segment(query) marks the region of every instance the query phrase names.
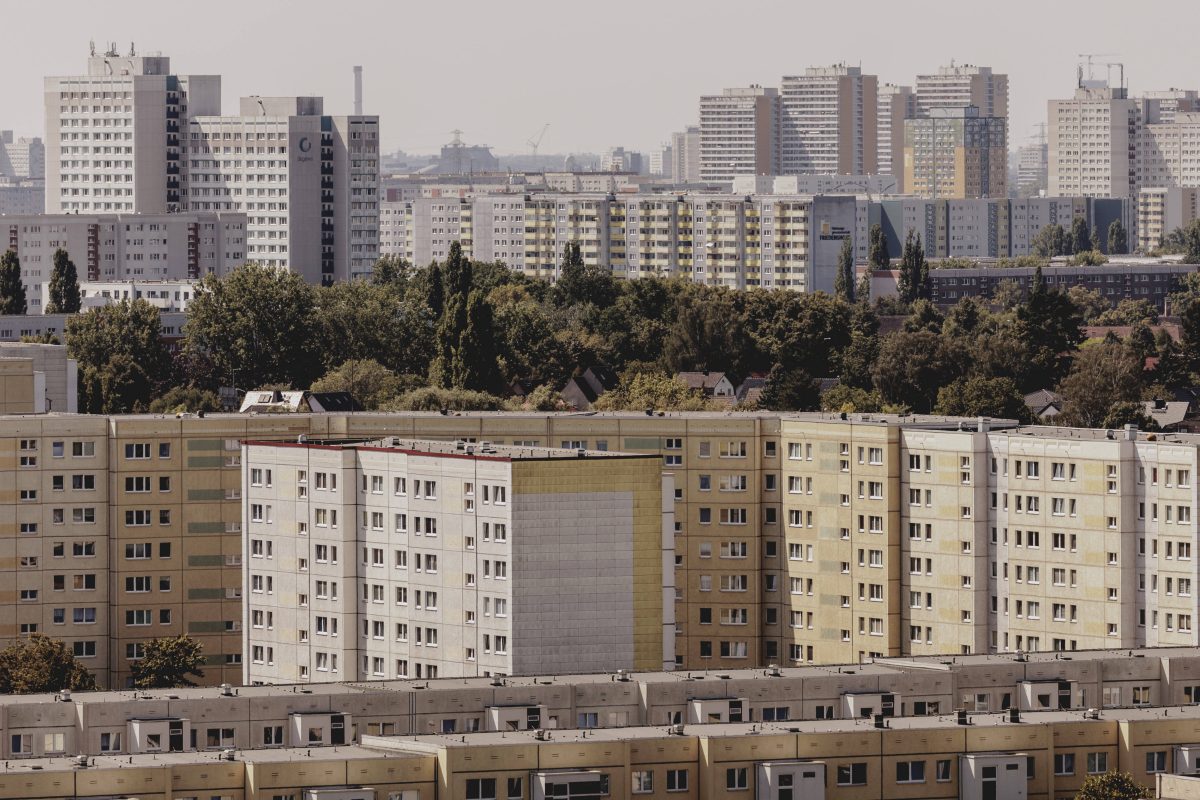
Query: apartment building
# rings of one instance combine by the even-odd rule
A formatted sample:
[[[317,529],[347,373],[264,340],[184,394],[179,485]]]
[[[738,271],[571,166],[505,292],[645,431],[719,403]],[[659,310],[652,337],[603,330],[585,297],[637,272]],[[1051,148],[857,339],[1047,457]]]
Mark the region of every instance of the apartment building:
[[[1033,197],[1045,192],[1047,188],[1048,162],[1048,146],[1044,141],[1020,146],[1017,151],[1018,168],[1017,177],[1017,191],[1019,197]]]
[[[208,274],[225,275],[247,260],[245,214],[203,212],[164,214],[107,214],[103,215],[51,214],[0,216],[0,239],[20,257],[23,284],[27,287],[29,313],[44,313],[43,285],[51,279],[54,253],[63,248],[75,265],[81,282],[196,280]]]
[[[243,552],[245,684],[479,676],[674,668],[673,490],[659,457],[573,449],[387,439],[360,443],[249,443],[244,446]]]
[[[50,411],[73,413],[77,410],[78,389],[77,378],[78,369],[76,359],[68,358],[66,346],[26,342],[0,342],[0,361],[8,362],[8,366],[22,365],[8,374],[10,378],[0,393],[0,402],[5,406],[4,413],[46,413]]]
[[[780,98],[778,89],[752,86],[744,88],[727,88],[718,95],[701,96],[699,106],[699,177],[702,182],[728,182],[738,175],[777,174],[780,170]]]
[[[933,199],[950,198],[958,199],[1003,198],[1007,196],[1007,146],[1006,137],[1007,117],[982,117],[977,106],[933,108],[923,117],[905,120],[903,160],[904,187],[915,194]]]
[[[1139,102],[1129,97],[1125,87],[1112,87],[1101,81],[1081,81],[1072,99],[1048,100],[1048,195],[1131,198],[1137,187],[1136,149],[1139,112]]]
[[[838,64],[828,67],[809,67],[802,75],[784,76],[781,81],[780,102],[779,174],[872,174],[878,171],[876,156],[877,147],[878,77],[864,74],[860,67]]]
[[[325,116],[320,97],[256,97],[242,97],[238,116],[197,116],[187,126],[188,208],[194,211],[235,211],[247,215],[246,259],[299,272],[311,283],[326,283],[369,275],[379,253],[378,116]]]
[[[105,694],[4,699],[5,743],[14,750],[0,771],[1,796],[28,799],[126,794],[170,800],[184,793],[233,798],[309,797],[354,800],[465,798],[545,798],[728,797],[731,792],[767,799],[802,796],[820,798],[883,798],[1056,797],[1073,795],[1088,777],[1111,771],[1129,772],[1138,783],[1166,786],[1188,798],[1187,776],[1194,773],[1200,717],[1193,700],[1149,700],[1151,685],[1134,686],[1135,704],[1088,707],[1080,702],[1093,686],[1053,677],[1084,672],[1071,662],[1051,661],[1039,666],[1012,661],[958,666],[914,661],[899,685],[862,693],[848,687],[862,683],[857,674],[796,675],[797,670],[686,681],[683,677],[649,676],[645,683],[588,680],[530,686],[511,681],[459,681],[449,690],[438,681],[384,688],[340,684],[323,687],[255,687],[219,693],[215,689],[140,693],[137,698]],[[645,724],[636,715],[639,688],[667,701],[660,718],[678,722]],[[800,679],[820,697],[840,700],[799,718],[788,713],[801,688]],[[555,728],[565,693],[582,692],[579,717]],[[1121,665],[1129,678],[1160,659],[1140,652]],[[961,694],[944,694],[964,673],[985,677]],[[977,706],[1000,693],[1009,701],[1002,714]],[[476,726],[454,725],[465,711]],[[750,703],[731,694],[756,691]],[[821,687],[843,683],[843,692]],[[891,689],[913,689],[906,698]]]
[[[687,126],[684,131],[673,133],[671,137],[671,161],[669,173],[673,183],[700,183],[700,126]]]
[[[980,115],[984,117],[1008,118],[1008,75],[995,73],[991,68],[967,64],[955,65],[952,61],[951,65],[939,67],[936,73],[918,75],[916,79],[916,116],[930,116],[934,109],[974,106],[980,109]]]
[[[21,137],[14,139],[13,132],[9,130],[0,131],[0,178],[20,180],[43,180],[45,175],[45,149],[43,141],[37,137]]]
[[[878,86],[876,121],[877,170],[879,175],[893,175],[903,181],[904,120],[917,117],[916,97],[911,86],[894,85],[889,83]],[[903,191],[902,182],[898,190]]]
[[[209,659],[206,681],[237,683],[243,677],[243,495],[241,441],[388,437],[651,454],[674,476],[674,649],[677,668],[720,669],[763,664],[829,664],[882,656],[1196,645],[1195,596],[1189,572],[1196,535],[1191,509],[1200,439],[1190,435],[1012,427],[1008,422],[896,416],[699,412],[652,414],[339,414],[80,417],[68,415],[5,418],[0,447],[2,499],[14,516],[0,524],[0,566],[10,590],[1,599],[17,613],[0,620],[0,639],[41,631],[68,640],[106,687],[123,686],[140,643],[155,635],[190,633],[201,640]],[[358,571],[358,552],[337,569]]]
[[[247,217],[243,258],[294,270],[314,284],[368,275],[379,253],[379,204],[378,117],[370,116],[330,116],[323,114],[321,97],[243,97],[237,115],[222,116],[219,76],[182,76],[173,74],[166,56],[122,56],[113,49],[89,58],[87,75],[46,78],[46,126],[49,149],[46,208],[52,213],[114,213],[239,212]]]
[[[1137,178],[1139,187],[1200,187],[1200,111],[1180,112],[1170,115],[1169,120],[1140,125],[1137,134]]]
[[[170,59],[164,56],[121,55],[114,46],[100,56],[92,49],[85,75],[45,78],[46,156],[46,210],[51,213],[139,213],[160,214],[186,210],[186,191],[181,168],[187,146],[183,140],[189,117],[220,113],[221,80],[216,75],[178,75],[171,72]]]
[[[1200,188],[1169,187],[1141,188],[1137,196],[1136,217],[1137,247],[1140,252],[1148,252],[1161,246],[1166,236],[1179,228],[1186,228],[1191,222],[1200,217]]]

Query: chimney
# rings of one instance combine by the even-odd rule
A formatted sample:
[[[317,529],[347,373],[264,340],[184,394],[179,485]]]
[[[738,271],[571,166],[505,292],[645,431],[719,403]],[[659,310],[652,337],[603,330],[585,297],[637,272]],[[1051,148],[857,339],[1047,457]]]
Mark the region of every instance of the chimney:
[[[354,115],[363,115],[362,90],[362,66],[353,66],[354,80]]]

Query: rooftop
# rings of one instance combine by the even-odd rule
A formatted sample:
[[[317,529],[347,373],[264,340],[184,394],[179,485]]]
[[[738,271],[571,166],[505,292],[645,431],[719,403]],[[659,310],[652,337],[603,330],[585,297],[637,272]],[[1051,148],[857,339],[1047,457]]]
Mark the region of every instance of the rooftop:
[[[505,445],[486,442],[473,443],[462,440],[452,441],[410,439],[399,437],[388,437],[368,439],[318,439],[301,436],[299,441],[289,442],[247,440],[245,445],[272,447],[294,447],[316,449],[347,449],[462,458],[472,458],[485,460],[540,461],[556,459],[639,458],[658,458],[654,455],[594,450]]]

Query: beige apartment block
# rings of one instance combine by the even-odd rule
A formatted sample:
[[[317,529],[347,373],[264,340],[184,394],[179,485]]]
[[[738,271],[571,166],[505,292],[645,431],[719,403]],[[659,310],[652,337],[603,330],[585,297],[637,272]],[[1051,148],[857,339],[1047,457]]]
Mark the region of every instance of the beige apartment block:
[[[0,568],[13,614],[0,616],[0,641],[39,631],[68,640],[106,687],[123,687],[142,643],[157,635],[188,633],[202,641],[208,661],[205,683],[239,683],[243,676],[243,490],[242,440],[397,436],[401,438],[650,454],[673,480],[674,648],[677,668],[726,670],[750,666],[847,663],[874,655],[893,656],[1197,645],[1194,500],[1200,439],[1193,435],[1023,427],[1007,422],[908,416],[700,412],[651,414],[626,412],[598,414],[548,413],[212,415],[205,417],[36,415],[0,418]]]
[[[356,443],[247,443],[244,450],[244,643],[246,684],[508,675],[674,668],[673,503],[671,484],[658,457],[575,449],[389,439]]]

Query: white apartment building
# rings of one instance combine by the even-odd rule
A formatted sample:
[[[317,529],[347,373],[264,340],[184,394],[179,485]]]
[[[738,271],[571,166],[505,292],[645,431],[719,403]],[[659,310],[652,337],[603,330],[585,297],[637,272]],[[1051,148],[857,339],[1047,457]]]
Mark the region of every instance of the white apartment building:
[[[86,75],[45,78],[46,210],[52,213],[162,213],[178,211],[186,207],[181,165],[184,155],[181,141],[189,117],[220,113],[220,76],[186,76],[171,74],[169,57],[121,55],[114,48],[102,55],[91,54]]]
[[[1200,111],[1182,111],[1171,115],[1170,120],[1140,125],[1137,132],[1137,161],[1136,174],[1138,187],[1200,187]]]
[[[1019,195],[1023,197],[1035,196],[1047,190],[1048,156],[1048,145],[1044,142],[1024,145],[1018,148],[1018,162],[1017,187]]]
[[[779,173],[780,111],[778,89],[753,86],[745,88],[728,88],[718,95],[701,96],[700,100],[699,151],[699,177],[702,182],[728,182],[738,175],[766,175]]]
[[[657,456],[391,438],[358,444],[249,442],[243,445],[245,683],[329,682],[394,678],[474,677],[631,669],[671,669],[674,665],[673,488]]]
[[[20,180],[43,180],[45,173],[45,146],[40,138],[19,137],[14,142],[13,131],[0,131],[0,178]]]
[[[877,129],[876,138],[876,161],[878,174],[895,176],[903,180],[904,120],[917,116],[916,97],[911,87],[892,84],[881,84],[878,89],[876,120]]]
[[[332,117],[323,114],[321,98],[242,98],[237,116],[221,116],[220,77],[171,75],[169,59],[163,56],[121,56],[112,50],[89,59],[87,76],[46,78],[47,209],[54,213],[110,213],[241,212],[247,216],[245,258],[296,271],[314,284],[368,275],[379,253],[379,190],[378,117],[368,116]]]
[[[153,280],[147,281],[130,280],[126,281],[80,281],[82,310],[101,307],[124,300],[142,299],[162,311],[171,312],[184,312],[195,295],[196,282],[191,280]],[[45,296],[49,286],[48,282],[42,285],[42,295]]]
[[[919,75],[916,79],[916,116],[928,116],[933,108],[957,108],[967,106],[977,106],[982,117],[1008,117],[1008,75],[994,73],[991,68],[966,64],[956,66],[953,62],[948,66],[940,66],[936,73]]]
[[[700,179],[700,130],[698,126],[688,126],[684,131],[672,133],[671,144],[672,163],[669,174],[674,183],[698,183]]]
[[[239,117],[195,117],[187,129],[188,205],[192,211],[237,211],[247,215],[247,260],[290,269],[312,283],[330,283],[336,280],[368,275],[378,255],[379,219],[378,170],[378,121],[376,117],[331,117],[322,115],[322,99],[315,97],[243,97]]]
[[[1146,123],[1169,123],[1175,121],[1177,114],[1182,113],[1200,111],[1200,93],[1195,90],[1169,89],[1143,92],[1138,99],[1142,100],[1144,105],[1144,115]]]
[[[1139,113],[1138,101],[1128,98],[1127,89],[1110,87],[1104,81],[1083,81],[1072,99],[1048,100],[1048,194],[1052,196],[1131,197],[1137,187],[1136,148]]]
[[[45,187],[43,181],[22,181],[0,180],[0,215],[19,215],[42,214],[45,209]]]
[[[224,275],[245,262],[246,218],[244,214],[203,212],[163,214],[114,214],[92,215],[71,214],[0,216],[0,239],[19,256],[30,314],[43,313],[44,286],[51,277],[55,250],[64,249],[75,264],[80,284],[91,282],[136,281],[193,281],[209,274]]]
[[[876,154],[878,101],[878,77],[863,74],[861,68],[839,64],[828,67],[810,67],[801,75],[782,77],[780,93],[780,174],[867,174],[877,172]]]

